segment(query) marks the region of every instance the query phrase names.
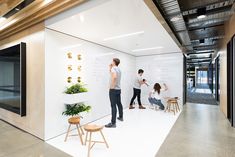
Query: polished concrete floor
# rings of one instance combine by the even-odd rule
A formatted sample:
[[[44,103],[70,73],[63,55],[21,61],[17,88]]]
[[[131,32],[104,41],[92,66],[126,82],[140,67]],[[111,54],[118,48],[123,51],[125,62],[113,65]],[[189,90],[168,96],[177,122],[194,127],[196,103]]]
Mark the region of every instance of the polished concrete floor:
[[[12,126],[0,120],[0,157],[70,157],[70,156],[59,150],[53,147],[39,139],[20,130],[19,130]]]
[[[218,106],[194,104],[189,104],[185,106],[184,110],[177,120],[170,133],[157,153],[156,157],[235,157],[235,129],[231,127],[225,117],[221,112]]]

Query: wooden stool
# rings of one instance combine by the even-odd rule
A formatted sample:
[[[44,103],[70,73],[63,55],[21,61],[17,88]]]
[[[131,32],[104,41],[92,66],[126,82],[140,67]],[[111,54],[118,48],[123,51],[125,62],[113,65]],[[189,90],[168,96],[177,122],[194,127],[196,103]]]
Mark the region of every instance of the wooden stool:
[[[84,135],[84,132],[80,124],[80,117],[72,117],[68,119],[69,126],[67,132],[64,142],[65,141],[66,143],[68,136],[79,136],[81,143],[83,146],[83,142],[82,135]],[[76,126],[78,133],[78,134],[73,135],[69,135],[70,130],[71,126],[72,125],[76,125]]]
[[[90,151],[95,144],[96,143],[105,143],[107,148],[109,148],[108,144],[106,140],[102,131],[102,130],[104,126],[92,125],[86,125],[85,127],[84,125],[84,130],[86,131],[85,146],[87,141],[89,142],[88,149],[88,157],[90,157]],[[95,132],[100,132],[103,139],[103,141],[92,141],[92,133],[94,133]],[[91,142],[95,142],[92,144],[91,146]],[[88,137],[89,134],[89,139],[87,139]]]
[[[178,100],[176,99],[169,99],[167,102],[167,106],[165,110],[165,112],[168,111],[169,112],[173,111],[175,116],[175,113],[180,111],[179,105],[178,104]]]

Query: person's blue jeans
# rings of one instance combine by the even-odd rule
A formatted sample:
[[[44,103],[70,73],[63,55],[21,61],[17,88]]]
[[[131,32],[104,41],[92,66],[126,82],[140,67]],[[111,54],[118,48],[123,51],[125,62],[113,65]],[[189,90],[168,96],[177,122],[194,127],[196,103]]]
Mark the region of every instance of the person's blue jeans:
[[[159,106],[161,110],[164,110],[165,107],[164,106],[161,101],[162,100],[158,100],[154,98],[150,97],[148,99],[151,105],[153,105],[154,104]]]
[[[123,107],[121,101],[121,90],[115,89],[110,89],[109,94],[111,105],[111,114],[112,112],[111,122],[112,124],[116,124],[117,106],[118,107],[119,115],[120,118],[123,118]]]

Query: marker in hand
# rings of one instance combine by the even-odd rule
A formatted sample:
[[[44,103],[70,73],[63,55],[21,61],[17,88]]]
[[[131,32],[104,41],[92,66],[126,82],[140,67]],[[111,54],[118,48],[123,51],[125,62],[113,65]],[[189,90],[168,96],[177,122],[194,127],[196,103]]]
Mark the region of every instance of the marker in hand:
[[[146,81],[146,79],[143,79],[143,81],[148,87],[149,85]]]

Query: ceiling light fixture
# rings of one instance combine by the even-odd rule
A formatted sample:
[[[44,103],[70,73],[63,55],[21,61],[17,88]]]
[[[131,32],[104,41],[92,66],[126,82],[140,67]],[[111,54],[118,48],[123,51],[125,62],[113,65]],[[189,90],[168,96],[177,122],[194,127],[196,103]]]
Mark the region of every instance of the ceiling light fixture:
[[[136,52],[149,50],[162,49],[164,47],[159,46],[157,47],[152,47],[148,48],[138,49],[132,50],[132,52]]]
[[[80,20],[83,24],[84,20],[84,17],[81,13],[81,15],[79,15]]]
[[[200,19],[206,18],[206,7],[201,8],[197,9],[197,18]]]
[[[144,34],[144,31],[140,31],[138,32],[130,33],[116,36],[103,39],[103,41],[114,40],[114,39],[118,39],[131,36],[137,35]]]
[[[181,15],[179,15],[172,17],[170,20],[170,21],[175,22],[176,22],[182,19]]]
[[[55,0],[44,0],[44,3],[47,4],[52,2],[53,1]]]
[[[0,23],[6,20],[6,18],[4,17],[0,17]]]

